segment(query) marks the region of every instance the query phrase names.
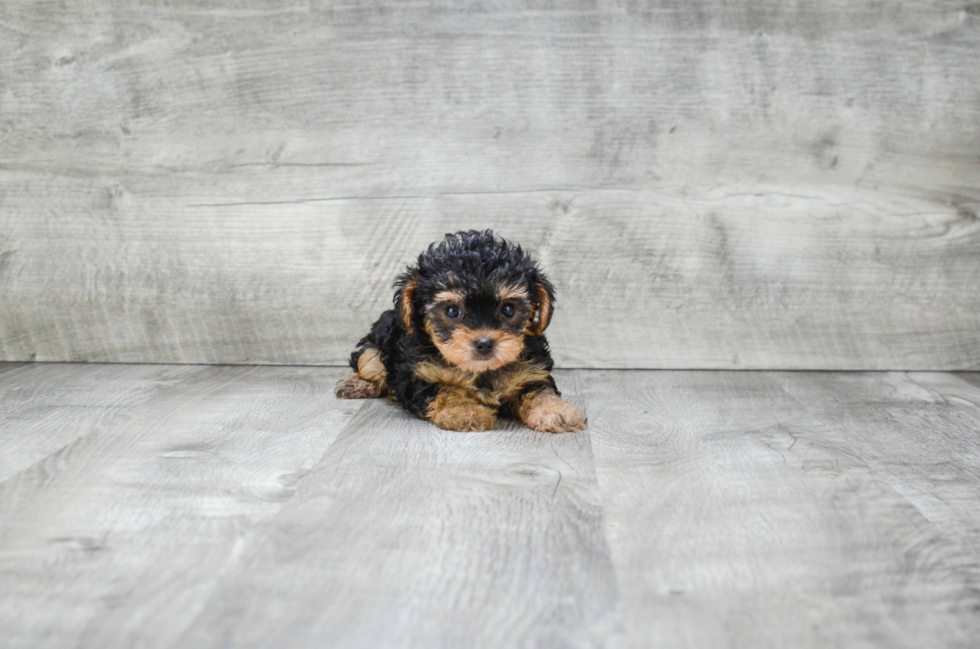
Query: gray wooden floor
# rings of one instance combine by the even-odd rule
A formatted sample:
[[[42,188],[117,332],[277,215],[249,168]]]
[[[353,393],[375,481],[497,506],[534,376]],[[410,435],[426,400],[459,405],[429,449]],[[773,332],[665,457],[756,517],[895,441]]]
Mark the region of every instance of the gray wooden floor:
[[[342,368],[0,364],[0,645],[15,647],[331,647],[578,646],[806,647],[811,646],[974,647],[980,632],[980,376],[973,374],[590,371],[559,372],[559,384],[590,416],[591,429],[580,434],[542,435],[511,424],[490,433],[446,433],[381,401],[336,401],[330,391]]]

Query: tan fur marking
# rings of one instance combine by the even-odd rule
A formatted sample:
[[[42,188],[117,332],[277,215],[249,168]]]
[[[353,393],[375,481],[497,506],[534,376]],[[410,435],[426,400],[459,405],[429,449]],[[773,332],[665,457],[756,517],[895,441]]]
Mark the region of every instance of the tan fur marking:
[[[573,406],[556,395],[551,389],[539,391],[526,395],[522,398],[517,411],[518,418],[529,427],[540,432],[561,432],[580,431],[585,429],[587,425],[587,418]]]
[[[358,375],[364,380],[378,384],[383,393],[387,389],[386,380],[386,370],[380,358],[380,351],[373,348],[367,348],[358,359]]]
[[[417,288],[419,283],[417,278],[413,277],[405,286],[402,295],[400,309],[403,322],[408,333],[413,333],[412,321],[413,313],[412,304],[414,293]]]
[[[474,399],[488,406],[496,408],[502,403],[493,390],[487,392],[476,387],[476,382],[480,375],[452,366],[447,366],[426,360],[415,367],[414,375],[428,382],[458,388]]]
[[[528,293],[525,287],[521,286],[504,286],[499,291],[499,300],[501,301],[509,299],[524,299],[528,298]]]
[[[498,369],[517,360],[524,348],[524,343],[522,335],[510,333],[495,329],[472,329],[462,326],[456,327],[448,341],[441,340],[434,332],[430,323],[426,321],[426,330],[436,347],[448,362],[464,370],[477,373]],[[495,342],[492,356],[488,358],[480,358],[475,352],[474,341],[481,336],[487,336]]]
[[[500,379],[494,382],[494,396],[501,402],[509,400],[517,396],[525,385],[547,380],[550,374],[543,366],[535,362],[524,362],[519,364],[510,372],[502,373]]]
[[[434,297],[434,302],[451,302],[456,304],[461,307],[465,304],[465,296],[460,292],[453,290],[445,290],[436,294]]]
[[[473,389],[476,381],[477,375],[455,367],[442,365],[429,361],[424,361],[415,367],[414,374],[418,377],[427,382],[458,387],[466,389]]]
[[[496,410],[480,403],[468,392],[459,388],[448,387],[441,390],[435,399],[431,402],[426,416],[440,428],[457,431],[483,431],[493,429],[496,423]]]
[[[489,387],[477,388],[476,384],[480,374],[466,371],[454,366],[448,366],[430,361],[425,361],[416,366],[414,374],[419,378],[430,383],[459,388],[475,399],[488,406],[499,407],[502,403],[514,400],[526,385],[547,380],[550,374],[538,361],[520,361],[489,375]]]
[[[552,307],[550,299],[544,287],[539,284],[535,287],[538,299],[538,305],[537,314],[538,316],[537,323],[533,328],[534,335],[542,335],[550,322]],[[534,318],[534,312],[530,317]]]
[[[355,373],[349,373],[342,379],[338,383],[335,388],[335,394],[338,398],[349,399],[372,398],[378,397],[383,394],[382,387],[377,383],[365,380]]]

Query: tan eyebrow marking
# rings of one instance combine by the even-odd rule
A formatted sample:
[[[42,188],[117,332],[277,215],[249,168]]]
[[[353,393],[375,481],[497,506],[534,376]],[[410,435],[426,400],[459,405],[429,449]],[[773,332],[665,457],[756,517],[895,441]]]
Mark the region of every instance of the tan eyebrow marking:
[[[528,293],[525,287],[519,286],[504,286],[499,291],[499,300],[514,299],[524,299],[528,298]]]
[[[434,296],[435,302],[452,302],[462,306],[465,301],[465,296],[460,292],[452,290],[446,290],[438,293]]]

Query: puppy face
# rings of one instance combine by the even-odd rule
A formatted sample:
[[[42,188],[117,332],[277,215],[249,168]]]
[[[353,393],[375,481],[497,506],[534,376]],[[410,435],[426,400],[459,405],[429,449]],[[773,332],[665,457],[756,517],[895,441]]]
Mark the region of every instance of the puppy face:
[[[549,323],[554,299],[552,286],[530,257],[520,247],[495,237],[491,231],[453,233],[418,257],[418,265],[410,268],[398,279],[395,306],[400,311],[403,328],[410,334],[427,335],[446,361],[464,370],[478,373],[498,369],[517,360],[524,348],[525,336],[541,335]]]
[[[447,361],[467,371],[480,372],[498,369],[517,360],[524,348],[524,336],[532,305],[527,288],[520,286],[485,287],[473,292],[457,288],[440,291],[425,306],[425,329],[440,352]]]

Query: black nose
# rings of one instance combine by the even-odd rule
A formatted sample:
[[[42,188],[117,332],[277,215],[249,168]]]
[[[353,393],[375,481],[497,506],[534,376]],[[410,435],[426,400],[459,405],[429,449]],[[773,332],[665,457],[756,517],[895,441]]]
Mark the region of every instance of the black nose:
[[[474,341],[474,346],[477,352],[482,355],[488,355],[494,346],[494,342],[490,337],[483,336]]]

